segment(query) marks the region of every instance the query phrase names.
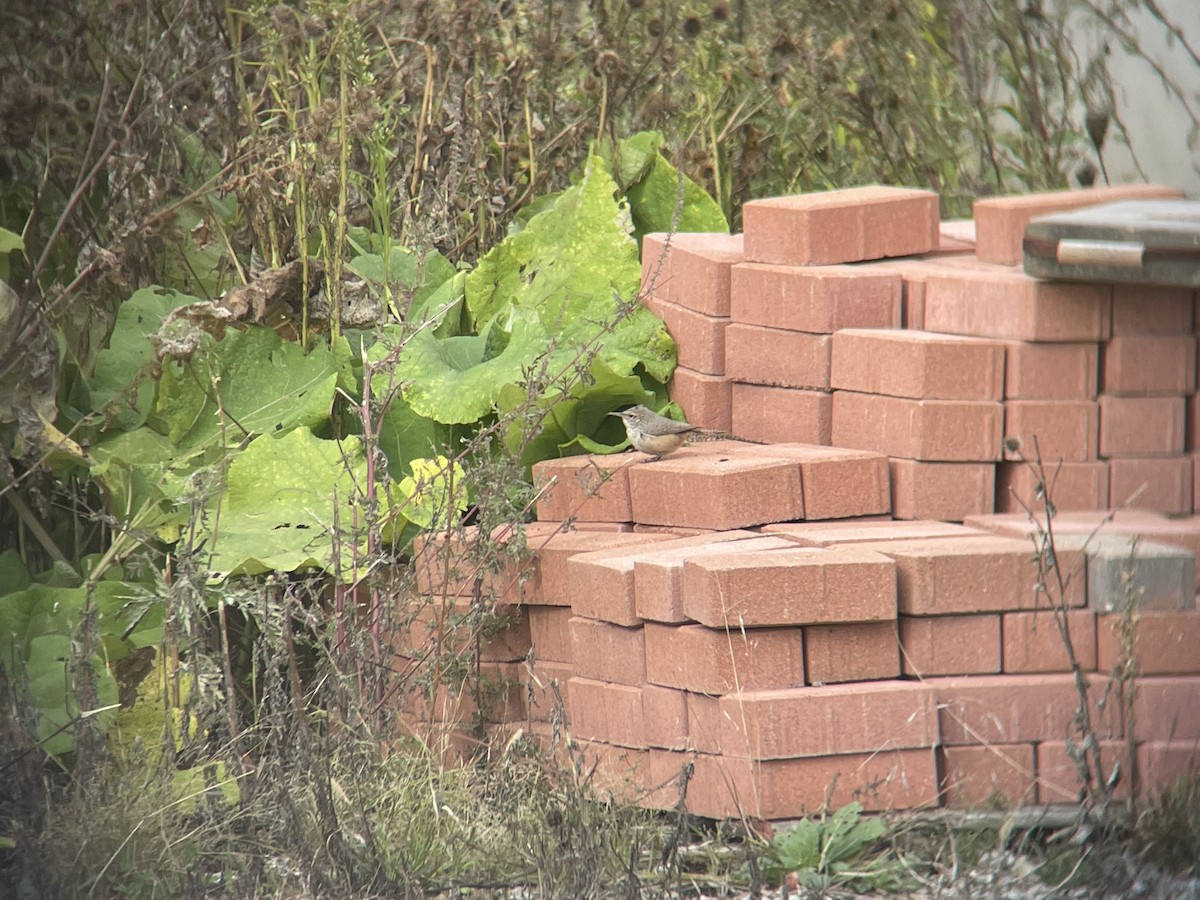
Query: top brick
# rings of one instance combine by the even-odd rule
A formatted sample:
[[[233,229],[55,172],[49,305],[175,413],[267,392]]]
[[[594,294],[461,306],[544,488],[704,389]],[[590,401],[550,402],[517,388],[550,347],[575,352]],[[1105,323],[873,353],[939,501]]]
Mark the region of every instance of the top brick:
[[[730,270],[733,265],[744,261],[742,234],[698,233],[652,233],[644,236],[642,248],[642,291],[708,316],[725,317],[730,316]]]
[[[927,253],[939,247],[939,215],[937,194],[923,190],[874,185],[869,186],[750,201],[743,206],[746,259],[755,262],[795,265],[829,265]]]
[[[975,251],[978,258],[990,262],[1009,265],[1021,264],[1023,257],[1022,244],[1026,225],[1035,217],[1103,203],[1127,200],[1183,197],[1183,191],[1171,187],[1151,185],[1128,185],[1122,186],[1051,192],[977,200],[974,205],[974,217],[976,225],[976,240]]]

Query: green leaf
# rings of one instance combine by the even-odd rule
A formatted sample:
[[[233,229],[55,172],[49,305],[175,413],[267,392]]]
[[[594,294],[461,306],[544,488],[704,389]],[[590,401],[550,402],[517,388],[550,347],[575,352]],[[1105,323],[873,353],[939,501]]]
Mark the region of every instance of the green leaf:
[[[688,177],[683,175],[662,156],[656,155],[646,176],[628,188],[627,195],[631,207],[635,229],[634,236],[640,246],[642,235],[653,232],[729,232],[728,223],[718,204],[707,192]],[[682,204],[677,224],[674,218],[682,178]]]
[[[348,346],[342,340],[332,349],[320,345],[307,354],[295,343],[283,341],[272,329],[252,325],[242,332],[229,332],[222,341],[207,340],[188,363],[165,365],[151,422],[185,454],[217,446],[236,446],[249,434],[282,434],[296,427],[317,427],[329,419],[336,386],[352,382]]]
[[[91,473],[106,489],[106,504],[109,512],[114,515],[128,528],[134,530],[152,530],[165,540],[174,541],[178,536],[178,529],[190,516],[194,492],[203,486],[191,477],[203,466],[197,457],[180,457],[178,450],[168,438],[145,426],[128,432],[117,431],[104,435],[91,449],[89,455],[93,462]]]
[[[177,307],[198,302],[198,298],[153,286],[139,290],[121,304],[109,345],[98,354],[89,387],[92,410],[98,410],[119,399],[121,403],[115,421],[120,428],[130,430],[143,424],[153,407],[155,385],[151,383],[134,384],[154,358],[154,349],[149,338],[157,332],[167,314]]]
[[[545,334],[537,324],[519,318],[514,324],[506,346],[498,355],[488,357],[490,327],[482,335],[453,337],[440,340],[424,330],[410,335],[398,356],[395,373],[403,386],[403,396],[413,411],[429,419],[446,424],[472,423],[493,412],[501,388],[506,384],[524,382],[527,370],[545,350],[548,342]]]
[[[387,458],[391,477],[397,481],[411,472],[411,462],[416,459],[426,458],[448,447],[450,439],[450,427],[415,412],[402,395],[399,381],[392,368],[382,366],[372,375],[371,392],[377,407],[385,410],[378,428],[378,445]],[[370,363],[380,364],[389,352],[384,342],[378,342],[367,351]]]
[[[201,533],[211,554],[210,582],[220,581],[230,575],[317,568],[332,570],[337,563],[345,573],[352,565],[354,549],[361,549],[364,511],[358,504],[361,490],[366,487],[366,464],[362,443],[356,436],[332,442],[318,439],[303,426],[276,438],[264,435],[253,440],[230,464],[224,494],[207,509]],[[342,558],[334,559],[334,528],[338,529]]]
[[[468,501],[465,470],[456,462],[452,462],[444,456],[439,456],[435,459],[415,459],[411,464],[413,475],[405,478],[398,484],[398,492],[403,499],[403,505],[399,506],[400,512],[410,521],[423,528],[444,529],[467,509]]]
[[[209,299],[217,298],[232,282],[233,267],[228,259],[226,245],[219,233],[217,207],[198,203],[191,203],[181,206],[175,213],[175,230],[180,236],[173,252],[161,254],[164,264],[160,279],[168,287]]]
[[[88,604],[89,589],[82,587],[65,587],[48,584],[33,584],[25,589],[0,597],[0,661],[13,676],[27,681],[32,705],[36,714],[36,733],[40,739],[50,738],[43,747],[48,753],[60,755],[73,749],[74,733],[70,728],[50,739],[52,734],[78,714],[72,677],[77,650],[72,642],[84,611]],[[114,580],[99,582],[90,589],[96,629],[103,642],[120,635],[130,623],[125,614],[126,605],[137,593],[137,586]],[[87,658],[94,676],[100,707],[117,703],[117,688],[101,654],[97,652]],[[111,713],[105,713],[98,719],[102,725],[107,723]]]
[[[630,375],[639,364],[653,377],[665,383],[675,365],[674,345],[660,320],[634,304],[641,277],[637,246],[630,237],[631,223],[627,206],[615,198],[616,187],[601,157],[590,156],[580,182],[560,194],[552,207],[532,218],[524,230],[512,235],[483,257],[466,279],[467,310],[476,326],[496,320],[506,329],[521,318],[538,324],[546,333],[555,335],[556,347],[549,370],[557,375],[594,345],[600,358],[620,375]]]
[[[657,408],[666,398],[648,389],[637,375],[618,375],[600,360],[594,360],[589,378],[573,386],[568,397],[552,396],[539,398],[538,404],[545,410],[541,430],[530,439],[526,439],[519,424],[515,424],[506,432],[505,441],[510,453],[520,453],[521,464],[528,467],[541,460],[585,453],[613,453],[625,448],[627,440],[622,422],[608,413],[637,404],[645,404]],[[499,397],[499,409],[503,415],[527,402],[527,393],[515,386],[506,386]]]
[[[8,229],[0,227],[0,279],[8,279],[10,275],[10,261],[7,255],[11,252],[24,249],[24,242],[20,235]]]
[[[352,259],[347,266],[350,270],[379,286],[401,291],[401,310],[406,312],[405,321],[414,321],[413,312],[423,306],[430,296],[458,274],[454,265],[437,251],[430,251],[420,254],[402,247],[391,247],[389,253],[364,253]]]
[[[22,237],[18,234],[6,228],[0,227],[0,254],[6,254],[15,250],[24,250],[24,243]]]
[[[26,565],[19,552],[13,548],[0,553],[0,589],[6,593],[22,590],[32,584],[32,577]]]
[[[616,162],[612,166],[614,176],[619,186],[625,191],[648,175],[665,142],[663,135],[657,131],[643,131],[622,140],[617,143]]]
[[[791,830],[777,834],[771,841],[772,850],[784,871],[815,869],[820,861],[820,824],[810,819],[802,819]]]

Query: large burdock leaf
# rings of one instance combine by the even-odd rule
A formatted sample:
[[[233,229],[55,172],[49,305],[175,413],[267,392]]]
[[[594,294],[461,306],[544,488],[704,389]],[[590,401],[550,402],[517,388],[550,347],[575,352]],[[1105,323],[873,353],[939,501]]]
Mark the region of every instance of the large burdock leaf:
[[[116,639],[134,625],[124,613],[126,606],[140,594],[138,587],[119,580],[106,580],[89,587],[34,584],[0,597],[0,661],[10,676],[28,687],[38,740],[44,740],[43,749],[54,756],[66,753],[74,748],[74,729],[69,724],[80,713],[95,714],[104,726],[114,712],[78,709],[76,682],[81,646],[73,642],[85,610],[91,610],[100,637]],[[118,688],[98,647],[85,661],[92,671],[97,710],[117,704]]]
[[[528,370],[547,349],[548,339],[542,328],[534,322],[518,319],[512,323],[511,332],[506,334],[493,324],[479,336],[461,336],[439,339],[425,329],[411,334],[397,357],[395,375],[401,384],[404,398],[413,411],[429,419],[446,424],[472,423],[493,412],[501,388],[506,384],[525,382]]]
[[[249,435],[282,433],[301,426],[316,427],[328,419],[337,385],[353,388],[348,344],[340,339],[330,348],[322,346],[306,353],[299,345],[284,341],[270,328],[251,326],[241,332],[230,332],[219,342],[206,337],[202,348],[186,363],[173,363],[163,368],[153,422],[184,454],[202,450],[221,442],[234,447]]]
[[[580,182],[560,194],[551,207],[532,217],[521,231],[511,235],[485,255],[466,279],[467,308],[476,325],[494,321],[507,329],[520,319],[537,322],[557,343],[551,371],[561,370],[567,362],[594,345],[599,358],[620,375],[629,375],[639,363],[654,379],[665,382],[675,364],[674,346],[660,320],[635,305],[640,281],[640,264],[628,207],[615,198],[617,187],[600,156],[590,156]]]
[[[594,360],[588,380],[573,385],[566,396],[540,398],[538,403],[545,411],[540,430],[528,438],[516,423],[505,432],[506,445],[510,452],[520,454],[521,463],[527,467],[540,460],[584,453],[614,453],[628,444],[623,422],[608,414],[640,403],[658,409],[666,399],[664,390],[660,397],[648,390],[637,375],[619,376],[600,360]],[[499,408],[503,415],[528,402],[525,392],[514,386],[507,386],[501,394]]]
[[[149,287],[137,291],[121,304],[108,347],[98,354],[89,386],[92,409],[99,410],[109,403],[118,401],[120,405],[115,419],[120,428],[130,430],[144,423],[153,406],[155,391],[154,383],[135,384],[139,375],[154,358],[154,348],[149,338],[157,332],[167,314],[177,307],[198,302],[198,298],[157,287]]]
[[[356,436],[337,441],[318,440],[309,429],[300,427],[278,438],[265,435],[256,438],[230,463],[224,494],[207,508],[202,528],[211,556],[209,581],[215,583],[231,575],[315,568],[349,570],[355,549],[361,550],[365,511],[358,500],[366,482],[366,462],[361,441]],[[341,547],[341,560],[335,559],[335,546]],[[380,490],[381,505],[386,505]]]
[[[444,529],[468,508],[468,496],[465,470],[456,462],[452,462],[444,456],[439,456],[435,459],[416,459],[411,462],[412,476],[404,478],[398,485],[398,493],[403,499],[403,505],[400,509],[406,519],[423,528]]]
[[[719,206],[708,193],[686,175],[682,176],[682,197],[680,197],[680,172],[661,155],[660,150],[665,142],[660,132],[649,131],[640,133],[620,142],[616,155],[616,170],[630,205],[635,229],[634,236],[640,246],[641,235],[653,232],[729,232],[728,223]],[[680,199],[679,216],[675,221],[676,206]]]

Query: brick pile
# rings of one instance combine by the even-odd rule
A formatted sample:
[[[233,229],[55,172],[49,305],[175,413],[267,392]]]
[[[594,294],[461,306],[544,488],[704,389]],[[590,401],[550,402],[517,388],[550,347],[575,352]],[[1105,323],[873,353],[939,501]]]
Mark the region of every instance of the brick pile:
[[[1200,619],[1196,604],[1200,519],[1193,489],[1200,451],[1196,393],[1195,299],[1189,291],[1038,282],[1016,268],[1024,225],[1033,214],[1124,196],[1162,196],[1163,188],[1130,188],[980,201],[974,222],[938,223],[935,194],[876,187],[746,204],[744,236],[652,235],[646,238],[647,305],[664,318],[680,349],[672,395],[693,422],[761,441],[697,444],[656,462],[638,453],[556,459],[535,466],[539,521],[528,528],[532,560],[486,579],[472,578],[465,544],[431,536],[415,552],[423,590],[439,598],[430,622],[493,592],[511,613],[510,628],[484,641],[479,660],[504,684],[487,709],[441,697],[414,712],[450,725],[473,714],[494,729],[520,725],[538,735],[563,726],[593,760],[602,783],[652,808],[676,805],[681,771],[690,764],[687,807],[698,815],[789,818],[857,799],[868,809],[1074,802],[1079,788],[1067,746],[1079,702],[1069,660],[1033,561],[1032,524],[1019,503],[1039,504],[1037,481],[1021,458],[1036,444],[1052,478],[1059,567],[1066,574],[1064,623],[1089,686],[1092,718],[1110,764],[1134,751],[1147,791],[1200,766]],[[1130,645],[1140,671],[1129,723],[1110,673],[1124,661],[1120,608],[1128,601],[1138,609]],[[428,646],[428,621],[397,641],[403,659]]]

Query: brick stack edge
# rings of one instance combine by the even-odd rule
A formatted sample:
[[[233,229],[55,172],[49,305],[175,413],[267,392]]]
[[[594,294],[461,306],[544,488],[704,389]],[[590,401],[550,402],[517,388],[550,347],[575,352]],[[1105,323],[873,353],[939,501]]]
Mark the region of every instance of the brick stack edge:
[[[1034,215],[1114,199],[1179,195],[1145,185],[978,201],[973,222],[938,222],[936,195],[925,191],[872,187],[747,203],[744,235],[647,235],[643,247],[645,304],[663,318],[680,349],[672,396],[695,423],[758,441],[696,444],[655,463],[642,454],[573,457],[537,464],[538,522],[527,528],[532,560],[485,583],[511,614],[511,626],[482,645],[481,668],[507,685],[486,710],[444,695],[415,712],[450,724],[474,713],[495,729],[522,727],[539,736],[563,727],[593,761],[600,786],[655,809],[677,805],[681,769],[691,763],[687,807],[699,816],[791,818],[856,799],[869,810],[1075,802],[1079,786],[1067,748],[1079,700],[1060,636],[1037,584],[1026,506],[1040,512],[1033,437],[1051,479],[1072,646],[1089,682],[1093,722],[1109,765],[1136,753],[1144,791],[1151,793],[1200,766],[1200,622],[1196,558],[1200,548],[1200,403],[1197,399],[1197,295],[1184,289],[1039,282],[1019,269],[1023,225]],[[463,562],[462,548],[431,537],[416,548],[422,587],[448,609],[469,606],[475,579],[443,577]],[[1120,605],[1132,590],[1138,608],[1132,646],[1139,669],[1130,735],[1111,673],[1122,657]],[[419,622],[400,655],[423,642]]]

